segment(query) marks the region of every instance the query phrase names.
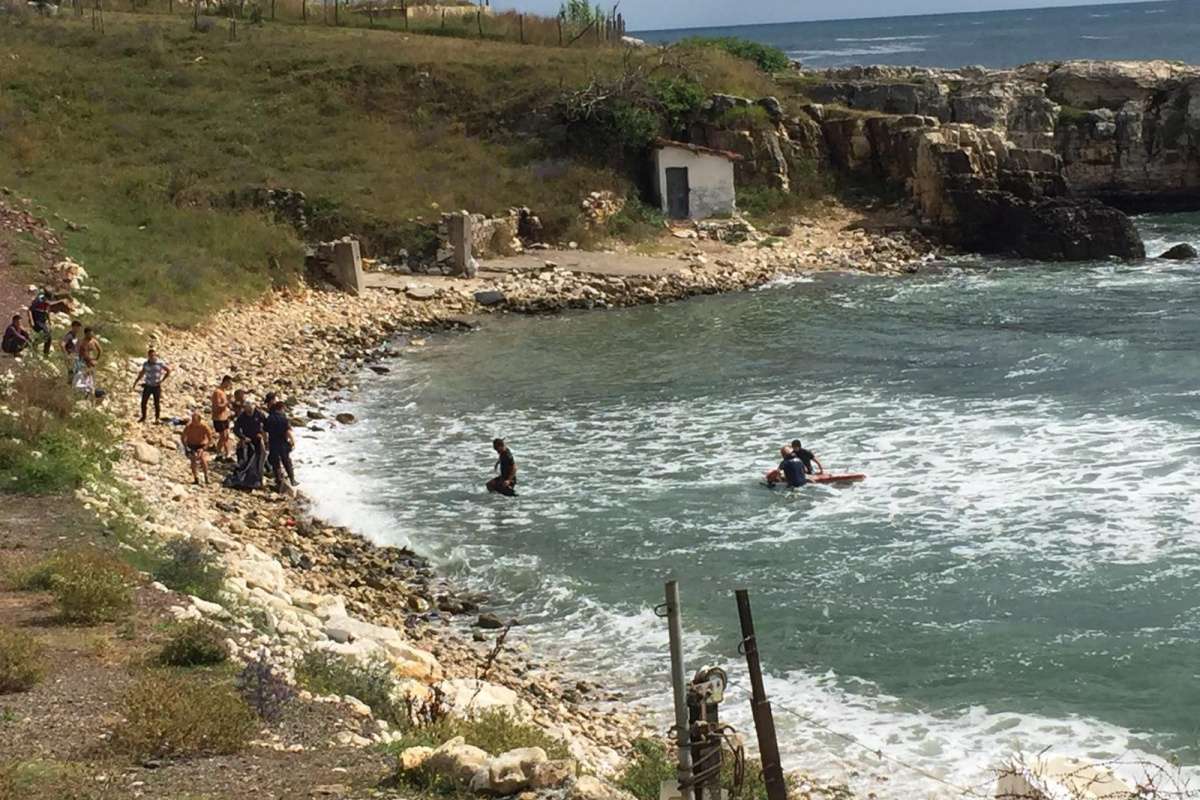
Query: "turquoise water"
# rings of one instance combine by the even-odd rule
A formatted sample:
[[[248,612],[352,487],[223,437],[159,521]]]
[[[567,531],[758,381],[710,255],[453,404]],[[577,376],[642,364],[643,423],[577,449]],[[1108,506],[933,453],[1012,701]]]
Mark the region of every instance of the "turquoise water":
[[[820,68],[862,64],[880,64],[955,67],[970,65],[1009,67],[1031,62],[1073,59],[1162,59],[1195,62],[1197,55],[1196,39],[1200,34],[1200,4],[1192,0],[1169,0],[1165,2],[1133,3],[865,19],[653,31],[635,34],[653,42],[671,42],[687,36],[738,36],[777,46],[806,66]]]
[[[477,334],[439,337],[394,363],[392,375],[363,375],[364,393],[345,406],[362,418],[354,427],[305,437],[302,476],[324,514],[388,542],[410,542],[464,582],[486,588],[556,660],[612,680],[659,709],[667,699],[665,628],[652,612],[670,575],[682,581],[690,663],[721,662],[742,682],[733,588],[750,587],[772,694],[779,704],[959,782],[977,781],[1005,753],[1043,748],[1110,759],[1148,753],[1200,760],[1200,596],[1200,263],[1053,265],[980,261],[906,279],[832,275],[776,283],[760,291],[622,311],[502,320]],[[829,468],[867,472],[866,483],[771,492],[758,484],[781,444],[799,436]],[[835,774],[883,768],[862,750],[781,712],[782,739],[792,767],[833,750],[841,760],[820,764]],[[490,439],[506,436],[520,465],[520,498],[505,501],[481,490],[491,471]],[[1152,253],[1177,240],[1200,242],[1200,214],[1142,220]],[[893,774],[892,789],[927,788],[920,775]]]

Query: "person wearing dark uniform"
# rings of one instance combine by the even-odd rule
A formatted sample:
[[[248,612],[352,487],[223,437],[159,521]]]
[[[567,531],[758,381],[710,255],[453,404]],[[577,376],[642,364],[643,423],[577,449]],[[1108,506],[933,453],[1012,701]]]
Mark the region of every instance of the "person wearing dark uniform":
[[[496,463],[499,472],[498,476],[488,481],[487,490],[491,493],[499,493],[506,496],[516,496],[515,489],[517,468],[512,454],[502,439],[496,438],[493,443],[493,447],[499,457]]]
[[[297,484],[290,453],[295,445],[291,430],[291,424],[285,412],[285,404],[281,401],[274,401],[264,425],[268,440],[268,460],[276,480],[277,490],[284,490],[284,473],[291,485]]]
[[[803,463],[804,469],[806,474],[810,475],[814,474],[813,465],[815,462],[817,468],[817,472],[824,473],[823,467],[813,452],[802,447],[801,441],[797,439],[792,441],[791,448],[793,455]]]
[[[803,486],[807,483],[807,475],[804,463],[791,448],[786,447],[781,450],[782,460],[778,468],[779,473],[786,481],[789,487],[795,488]]]
[[[29,316],[33,331],[41,336],[43,343],[43,355],[49,355],[52,345],[52,336],[50,324],[51,304],[49,291],[43,288],[39,291],[30,304],[29,309]]]

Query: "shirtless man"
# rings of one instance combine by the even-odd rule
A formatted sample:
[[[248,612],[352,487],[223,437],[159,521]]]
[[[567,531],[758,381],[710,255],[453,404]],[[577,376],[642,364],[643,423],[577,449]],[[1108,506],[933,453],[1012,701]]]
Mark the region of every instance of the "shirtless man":
[[[218,437],[216,449],[219,458],[226,459],[231,458],[231,443],[229,434],[231,423],[234,413],[230,405],[229,393],[233,386],[233,378],[226,374],[222,379],[220,384],[213,392],[211,398],[211,413],[213,428]]]
[[[213,431],[202,421],[200,410],[193,410],[189,421],[181,433],[181,439],[185,452],[188,456],[195,485],[200,483],[198,469],[203,472],[205,486],[209,481],[207,455],[206,451],[213,439]]]

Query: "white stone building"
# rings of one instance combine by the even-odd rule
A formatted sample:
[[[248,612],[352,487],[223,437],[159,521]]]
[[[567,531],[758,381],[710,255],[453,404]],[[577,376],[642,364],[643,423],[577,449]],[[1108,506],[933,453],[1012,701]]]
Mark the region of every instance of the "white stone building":
[[[681,142],[660,139],[654,144],[655,188],[662,212],[672,219],[703,219],[711,217],[728,217],[734,213],[736,206],[734,175],[734,162],[742,157],[734,153]]]

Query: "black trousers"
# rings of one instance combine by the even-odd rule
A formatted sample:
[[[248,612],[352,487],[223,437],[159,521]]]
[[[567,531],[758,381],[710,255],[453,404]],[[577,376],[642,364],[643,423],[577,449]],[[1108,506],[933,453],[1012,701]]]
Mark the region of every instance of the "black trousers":
[[[144,421],[146,417],[148,401],[153,398],[154,403],[155,419],[158,420],[160,416],[161,394],[161,385],[149,386],[151,385],[143,385],[141,404],[141,419]]]
[[[295,479],[293,466],[289,450],[272,448],[269,452],[268,459],[277,482],[282,483],[281,476],[281,468],[290,482],[294,483]]]

